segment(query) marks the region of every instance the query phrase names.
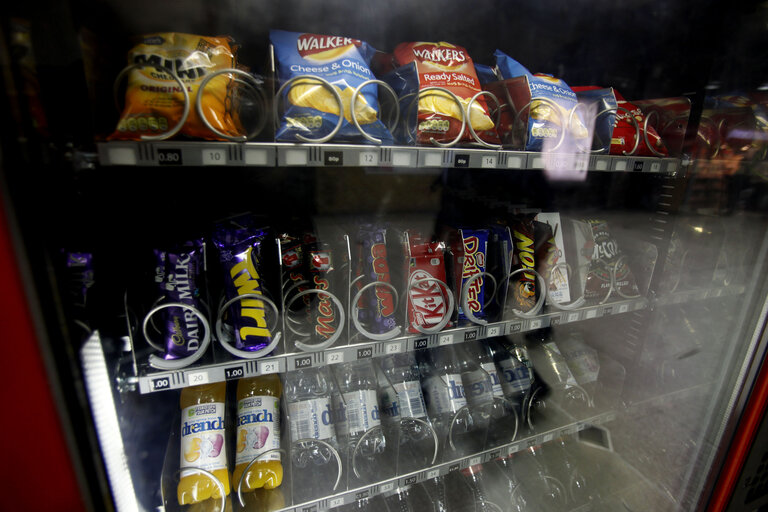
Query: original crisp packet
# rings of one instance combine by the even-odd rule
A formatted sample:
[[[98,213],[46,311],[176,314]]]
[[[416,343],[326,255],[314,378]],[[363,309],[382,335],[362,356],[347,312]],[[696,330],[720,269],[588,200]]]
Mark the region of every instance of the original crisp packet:
[[[189,114],[179,133],[193,138],[220,139],[203,122],[198,116],[195,106],[199,86],[207,75],[218,70],[236,67],[236,47],[229,37],[206,37],[197,35],[177,33],[156,33],[143,36],[140,42],[128,52],[128,64],[151,64],[160,66],[175,73],[185,85],[190,99]],[[184,98],[178,82],[171,76],[151,65],[129,71],[125,96],[125,105],[116,130],[109,136],[109,140],[140,140],[142,135],[159,135],[172,129],[182,118],[184,106]],[[231,79],[223,74],[212,79],[205,87],[201,99],[203,113],[211,125],[224,135],[239,136],[240,132],[228,108]]]
[[[324,79],[336,90],[341,98],[341,106],[333,93],[317,80],[299,78],[284,91],[286,108],[275,138],[280,141],[297,141],[297,134],[312,139],[319,139],[331,133],[337,124],[343,108],[343,120],[334,140],[357,142],[367,141],[354,124],[351,113],[351,99],[356,89],[365,82],[375,78],[369,66],[375,50],[366,43],[353,38],[272,30],[270,34],[270,41],[274,47],[280,83],[284,83],[296,77],[311,76]],[[378,86],[371,85],[362,89],[356,101],[355,110],[356,119],[366,133],[381,140],[383,144],[392,143],[392,137],[385,125],[378,118],[379,107],[377,95]]]

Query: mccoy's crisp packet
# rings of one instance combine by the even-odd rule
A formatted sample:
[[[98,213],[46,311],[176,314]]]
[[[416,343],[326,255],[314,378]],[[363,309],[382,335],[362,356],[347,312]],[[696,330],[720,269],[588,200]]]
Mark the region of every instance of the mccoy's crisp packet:
[[[507,302],[507,306],[525,312],[532,310],[535,306],[537,301],[537,278],[535,273],[526,270],[536,270],[535,249],[534,241],[535,237],[533,219],[528,216],[516,218],[510,225],[513,244],[512,272],[522,269],[525,271],[520,272],[510,279]]]
[[[584,285],[584,298],[588,303],[601,302],[611,294],[616,294],[626,297],[632,297],[640,294],[634,277],[626,259],[623,255],[605,220],[601,219],[590,219],[575,223],[576,230],[580,232],[576,240],[582,240],[583,244],[579,249],[579,255],[589,261],[588,266],[580,265],[580,269],[586,268],[586,272],[581,272]],[[615,282],[612,289],[613,278]]]
[[[188,117],[179,133],[193,138],[218,139],[198,116],[195,103],[199,87],[208,75],[218,70],[236,67],[236,47],[229,37],[206,37],[197,35],[176,33],[157,33],[144,36],[128,53],[128,64],[152,64],[159,65],[176,74],[187,89],[190,101]],[[181,119],[184,106],[184,98],[178,82],[170,75],[149,65],[139,69],[133,69],[128,75],[125,96],[125,105],[116,130],[108,139],[113,140],[140,140],[142,135],[159,135],[172,129]],[[232,136],[239,136],[240,132],[229,110],[229,100],[231,80],[226,74],[215,76],[206,86],[201,97],[203,113],[210,124],[220,132]]]
[[[446,294],[451,293],[447,286],[445,263],[444,257],[445,247],[443,242],[432,241],[415,232],[408,232],[408,251],[409,255],[408,284],[408,312],[409,332],[416,333],[420,332],[413,326],[418,326],[424,329],[434,328],[452,314]],[[437,280],[445,284],[441,285]]]
[[[246,294],[263,295],[262,260],[263,245],[267,236],[267,230],[262,228],[226,226],[218,226],[213,235],[213,241],[219,251],[219,260],[224,272],[225,295],[227,300]],[[254,351],[262,349],[271,342],[272,336],[268,328],[267,313],[267,304],[261,300],[248,298],[243,300],[235,301],[228,311],[228,321],[234,326],[234,345],[236,349]]]
[[[325,80],[338,92],[342,100],[343,120],[334,140],[356,142],[367,141],[353,123],[351,111],[351,100],[354,92],[362,83],[375,78],[369,66],[375,50],[366,43],[353,38],[272,30],[270,34],[270,41],[274,47],[280,83],[283,84],[292,78],[304,75],[316,76]],[[328,135],[337,125],[341,113],[339,103],[334,94],[318,81],[299,79],[284,91],[286,106],[275,138],[280,141],[296,141],[299,134],[307,138],[318,139]],[[358,96],[355,111],[356,119],[366,133],[381,140],[385,144],[392,144],[392,137],[385,125],[378,119],[379,107],[377,85],[371,85],[364,88]]]
[[[363,282],[379,282],[390,283],[391,278],[387,252],[386,237],[386,229],[369,225],[364,225],[359,227],[358,236],[358,242],[360,246],[360,266],[361,274],[368,278]],[[389,332],[397,326],[395,298],[390,288],[382,286],[377,286],[371,291],[366,291],[360,300],[364,302],[358,313],[360,322],[370,333],[379,334]]]
[[[451,243],[451,248],[453,255],[454,282],[456,287],[459,304],[459,320],[468,319],[464,308],[464,295],[466,295],[466,306],[475,318],[482,318],[486,317],[485,306],[486,280],[482,276],[469,281],[473,276],[486,271],[486,262],[489,233],[487,229],[459,229],[460,236],[454,238]]]
[[[530,91],[530,104],[527,114],[527,125],[524,149],[530,151],[550,150],[559,145],[559,149],[566,149],[572,139],[585,146],[588,135],[588,131],[580,114],[571,115],[578,102],[576,95],[564,80],[543,74],[533,74],[523,66],[500,50],[496,50],[494,54],[499,75],[505,80],[521,77],[525,77]],[[518,105],[518,109],[523,110],[524,105]],[[562,146],[561,140],[565,143],[566,147]]]
[[[384,78],[398,93],[401,98],[418,92],[428,87],[440,87],[456,95],[461,104],[453,100],[449,94],[439,91],[428,92],[421,95],[416,109],[411,107],[412,102],[401,102],[402,116],[415,131],[415,140],[420,143],[430,143],[431,139],[441,142],[450,142],[458,136],[461,125],[462,111],[480,138],[490,143],[498,143],[498,138],[484,96],[480,96],[468,110],[470,99],[483,90],[473,63],[466,49],[446,42],[406,42],[398,45],[393,52],[394,59],[399,68]],[[475,140],[466,127],[461,140],[466,141]],[[415,125],[411,119],[411,111],[417,111]]]
[[[204,246],[202,238],[185,243],[182,247],[171,250],[155,249],[155,280],[159,294],[164,303],[177,302],[200,309],[200,286],[204,264]],[[160,311],[162,322],[161,332],[166,350],[165,359],[173,359],[186,357],[195,353],[200,347],[200,341],[203,333],[198,316],[188,309],[177,307],[170,307]]]

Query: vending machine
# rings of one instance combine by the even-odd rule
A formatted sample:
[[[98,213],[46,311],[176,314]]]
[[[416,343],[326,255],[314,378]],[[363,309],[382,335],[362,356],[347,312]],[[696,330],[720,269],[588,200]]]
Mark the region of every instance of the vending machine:
[[[757,510],[767,502],[760,430],[768,388],[764,361],[768,307],[768,75],[766,5],[669,2],[399,2],[163,2],[96,0],[48,0],[6,8],[2,18],[3,105],[2,165],[5,314],[3,320],[9,393],[2,395],[26,417],[0,430],[7,439],[29,438],[34,457],[13,448],[14,470],[3,480],[24,491],[14,507],[134,511],[246,511],[532,512]],[[52,478],[59,488],[29,486]]]

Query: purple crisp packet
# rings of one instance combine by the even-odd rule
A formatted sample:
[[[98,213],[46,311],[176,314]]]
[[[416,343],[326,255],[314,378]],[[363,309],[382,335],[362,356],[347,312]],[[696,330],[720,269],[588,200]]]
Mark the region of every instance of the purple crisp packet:
[[[181,247],[167,251],[157,249],[154,251],[156,260],[155,278],[163,303],[176,302],[200,309],[200,281],[202,276],[204,243],[201,238],[186,243]],[[187,308],[171,307],[161,310],[163,343],[166,348],[165,359],[174,359],[190,356],[200,348],[200,340],[203,333],[198,316]]]
[[[358,233],[358,240],[362,245],[362,272],[370,282],[382,282],[389,283],[391,279],[387,257],[386,238],[386,229],[370,226],[361,226]],[[382,286],[376,286],[372,293],[366,293],[366,309],[360,309],[360,318],[362,325],[367,325],[367,329],[374,334],[389,332],[396,327],[394,296],[390,288]]]
[[[227,301],[244,294],[263,295],[262,280],[260,275],[263,244],[267,234],[266,229],[221,226],[216,231],[212,240],[218,249],[220,261],[224,271],[225,292]],[[256,299],[245,299],[234,302],[229,309],[229,320],[234,328],[234,347],[241,350],[254,351],[262,349],[271,342],[272,336],[268,328],[266,302]]]

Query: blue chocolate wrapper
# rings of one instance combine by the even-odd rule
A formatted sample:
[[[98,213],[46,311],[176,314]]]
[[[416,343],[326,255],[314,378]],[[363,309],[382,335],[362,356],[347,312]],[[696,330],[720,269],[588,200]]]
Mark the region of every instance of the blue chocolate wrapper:
[[[226,301],[241,295],[250,294],[263,295],[261,272],[261,255],[265,238],[267,234],[267,230],[248,227],[219,227],[214,234],[213,241],[218,250],[220,263],[223,267]],[[234,345],[237,349],[251,351],[260,350],[270,343],[272,336],[268,328],[266,303],[256,299],[245,299],[239,301],[235,301],[228,311],[229,316],[228,320],[234,329]]]
[[[489,233],[487,229],[474,230],[468,229],[462,229],[463,261],[457,269],[461,268],[461,292],[467,294],[467,305],[469,309],[476,318],[482,318],[486,316],[484,307],[485,299],[485,277],[473,279],[468,288],[464,290],[466,284],[472,276],[486,271],[486,261]],[[459,307],[459,319],[467,319],[463,305],[464,301],[462,296]]]
[[[199,309],[200,303],[200,283],[203,267],[203,255],[204,245],[202,239],[188,242],[179,248],[167,251],[156,249],[154,251],[156,261],[155,280],[164,303],[177,302]],[[200,341],[203,334],[198,316],[188,309],[179,307],[171,307],[161,310],[163,343],[166,348],[165,359],[173,359],[186,357],[195,353],[200,348]]]
[[[386,229],[367,226],[361,226],[358,235],[358,241],[362,246],[362,273],[368,278],[366,282],[390,282],[390,272],[387,258]],[[364,308],[360,308],[358,317],[361,322],[371,332],[377,334],[387,332],[396,327],[394,295],[390,289],[386,287],[380,286],[375,288],[373,293],[367,291],[362,298],[366,303]]]

